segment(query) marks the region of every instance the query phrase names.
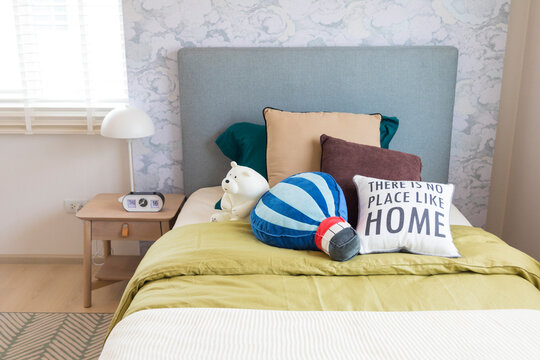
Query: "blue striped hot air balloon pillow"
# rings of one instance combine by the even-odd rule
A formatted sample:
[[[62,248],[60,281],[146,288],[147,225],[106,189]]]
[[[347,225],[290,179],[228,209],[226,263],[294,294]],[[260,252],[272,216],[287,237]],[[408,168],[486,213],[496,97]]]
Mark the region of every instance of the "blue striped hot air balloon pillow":
[[[347,221],[347,208],[343,192],[337,183],[331,175],[319,172],[307,172],[294,175],[277,184],[262,196],[250,214],[251,226],[256,237],[266,244],[278,247],[299,250],[317,250],[314,237],[321,222],[332,217],[340,217]]]

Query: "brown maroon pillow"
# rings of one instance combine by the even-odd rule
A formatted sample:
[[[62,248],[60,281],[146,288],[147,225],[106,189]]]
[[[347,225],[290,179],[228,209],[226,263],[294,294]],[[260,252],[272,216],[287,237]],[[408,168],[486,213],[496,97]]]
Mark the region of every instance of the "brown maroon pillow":
[[[320,138],[321,148],[321,171],[333,176],[342,189],[346,200],[348,213],[348,221],[354,229],[357,225],[358,211],[358,199],[353,179],[354,175],[359,175],[387,180],[406,180],[421,181],[421,173],[422,165],[421,160],[418,156],[401,152],[350,142],[323,134]]]

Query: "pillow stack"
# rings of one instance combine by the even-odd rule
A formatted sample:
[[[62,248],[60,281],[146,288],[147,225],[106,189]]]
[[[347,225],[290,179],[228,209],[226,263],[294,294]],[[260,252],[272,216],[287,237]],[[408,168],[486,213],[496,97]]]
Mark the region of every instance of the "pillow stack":
[[[452,257],[461,256],[452,241],[449,218],[454,188],[452,185],[421,182],[422,161],[418,156],[388,149],[388,145],[398,128],[398,119],[374,114],[356,114],[332,112],[289,112],[266,107],[263,111],[266,126],[247,123],[240,123],[231,125],[216,141],[222,152],[232,160],[254,169],[267,178],[271,187],[292,175],[308,172],[322,172],[331,175],[343,191],[347,206],[347,214],[344,218],[358,233],[360,240],[360,254],[405,251],[417,254]]]

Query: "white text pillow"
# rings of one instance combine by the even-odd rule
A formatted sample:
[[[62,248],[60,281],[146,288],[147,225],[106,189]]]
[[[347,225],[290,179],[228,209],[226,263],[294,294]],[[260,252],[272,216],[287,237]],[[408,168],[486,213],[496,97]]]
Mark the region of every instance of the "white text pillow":
[[[360,253],[364,254],[380,252],[397,252],[403,250],[417,254],[450,257],[461,257],[454,244],[450,229],[450,212],[454,188],[453,184],[443,184],[414,181],[391,181],[355,175],[353,179],[357,189],[359,204],[359,213],[357,230],[360,241]]]

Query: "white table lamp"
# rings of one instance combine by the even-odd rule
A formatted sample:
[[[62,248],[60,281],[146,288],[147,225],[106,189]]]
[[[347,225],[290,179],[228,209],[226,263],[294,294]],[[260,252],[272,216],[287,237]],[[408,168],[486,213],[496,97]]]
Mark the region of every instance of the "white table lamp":
[[[105,117],[101,126],[101,136],[122,139],[127,139],[128,143],[129,153],[131,192],[135,191],[134,185],[133,164],[132,143],[132,139],[147,137],[152,135],[156,132],[152,121],[146,113],[138,108],[126,106],[126,107],[117,108],[109,112]]]

